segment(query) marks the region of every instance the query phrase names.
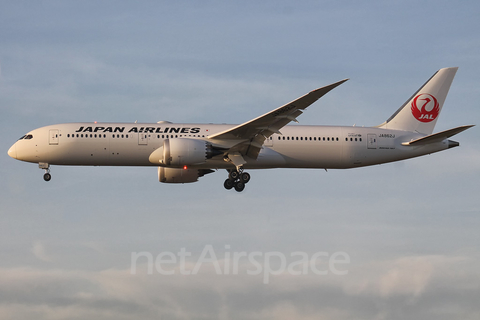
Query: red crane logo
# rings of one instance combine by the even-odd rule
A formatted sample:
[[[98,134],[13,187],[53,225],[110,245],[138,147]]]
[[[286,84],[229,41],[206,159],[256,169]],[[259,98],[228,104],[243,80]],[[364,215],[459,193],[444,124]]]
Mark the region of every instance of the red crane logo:
[[[414,117],[418,120],[425,123],[430,122],[436,119],[440,111],[439,104],[437,100],[433,95],[429,94],[418,94],[413,100],[411,106],[411,110]]]

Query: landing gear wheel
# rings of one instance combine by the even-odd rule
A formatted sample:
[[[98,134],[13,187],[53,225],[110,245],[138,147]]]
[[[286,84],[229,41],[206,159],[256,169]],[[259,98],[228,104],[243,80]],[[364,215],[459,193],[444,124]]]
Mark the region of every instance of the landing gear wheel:
[[[246,172],[243,172],[240,176],[240,180],[245,184],[249,182],[251,177],[250,178],[250,174]]]
[[[45,181],[50,181],[51,179],[51,174],[49,173],[45,173],[43,177]]]
[[[234,172],[233,170],[229,172],[229,178],[234,181],[238,179],[239,178],[239,174],[238,171],[235,170]]]
[[[225,189],[229,190],[233,188],[238,192],[242,192],[245,188],[245,184],[249,182],[251,177],[249,173],[245,172],[242,166],[241,166],[234,169],[228,169],[228,177],[229,178],[224,181],[224,185]]]
[[[245,184],[241,181],[237,181],[236,183],[235,181],[234,187],[237,192],[242,192],[244,190],[245,186]]]
[[[234,186],[234,181],[230,179],[226,179],[224,183],[224,185],[225,189],[229,190],[233,188]]]

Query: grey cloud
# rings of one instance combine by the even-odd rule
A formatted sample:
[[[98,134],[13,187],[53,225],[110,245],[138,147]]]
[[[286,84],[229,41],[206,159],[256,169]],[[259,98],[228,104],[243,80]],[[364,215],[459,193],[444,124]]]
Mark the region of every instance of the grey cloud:
[[[241,269],[239,275],[216,275],[213,267],[206,265],[199,274],[186,276],[179,275],[167,276],[156,274],[149,275],[141,270],[135,275],[130,274],[130,270],[119,270],[111,269],[95,272],[56,270],[42,270],[29,268],[3,269],[0,278],[2,305],[0,313],[16,309],[19,303],[23,306],[23,313],[34,312],[43,304],[53,313],[58,312],[65,317],[75,319],[87,315],[100,319],[124,318],[128,316],[149,319],[161,317],[173,319],[286,319],[290,317],[337,319],[400,319],[406,316],[412,319],[446,319],[453,315],[463,314],[467,316],[480,312],[472,303],[480,298],[480,290],[473,283],[480,281],[477,258],[459,256],[410,256],[387,261],[373,261],[360,265],[351,265],[348,276],[284,275],[273,276],[271,284],[264,285],[259,277],[246,275]],[[36,319],[49,319],[50,312],[41,313]]]

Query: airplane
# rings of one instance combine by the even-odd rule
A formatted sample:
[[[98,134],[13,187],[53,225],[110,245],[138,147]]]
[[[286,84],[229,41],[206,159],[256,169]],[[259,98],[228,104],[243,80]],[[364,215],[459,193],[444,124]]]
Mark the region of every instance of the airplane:
[[[254,119],[239,125],[174,123],[166,121],[154,123],[69,123],[46,126],[34,130],[21,137],[8,151],[9,156],[18,160],[35,163],[45,170],[44,181],[51,181],[50,165],[85,166],[158,166],[158,180],[164,183],[194,183],[201,177],[218,169],[226,169],[229,174],[223,185],[227,190],[234,189],[240,193],[251,178],[246,169],[294,168],[347,169],[375,165],[417,157],[459,146],[459,143],[448,139],[474,125],[466,125],[433,134],[434,128],[458,67],[440,69],[389,118],[383,123],[374,127],[308,125],[287,125],[295,121],[312,104],[333,89],[349,79],[345,79],[309,92],[295,100]]]

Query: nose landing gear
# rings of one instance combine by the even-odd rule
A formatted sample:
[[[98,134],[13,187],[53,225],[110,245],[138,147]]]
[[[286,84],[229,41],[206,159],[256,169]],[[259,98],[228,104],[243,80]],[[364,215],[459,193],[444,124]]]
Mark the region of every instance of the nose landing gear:
[[[46,182],[47,180],[47,182],[51,180],[51,176],[50,172],[49,165],[48,163],[39,163],[39,168],[45,170],[45,173],[43,177]]]
[[[249,173],[243,171],[243,168],[239,168],[239,170],[228,170],[229,174],[229,178],[225,180],[224,185],[225,189],[229,190],[233,188],[238,192],[240,192],[244,190],[245,186],[245,184],[249,182],[251,177]]]

